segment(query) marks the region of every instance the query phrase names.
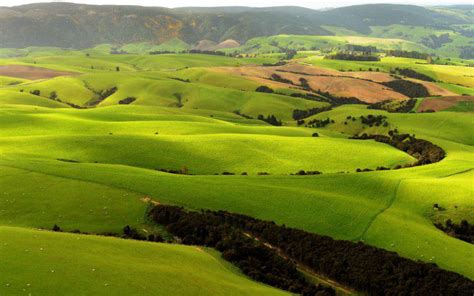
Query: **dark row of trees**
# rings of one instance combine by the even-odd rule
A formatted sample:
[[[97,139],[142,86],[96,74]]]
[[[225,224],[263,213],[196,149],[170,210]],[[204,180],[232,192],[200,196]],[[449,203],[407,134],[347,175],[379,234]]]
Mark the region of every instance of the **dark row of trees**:
[[[97,98],[97,99],[90,101],[87,104],[87,106],[96,106],[106,99],[111,96],[118,91],[118,88],[114,86],[114,87],[96,92]]]
[[[123,99],[118,102],[120,104],[125,104],[127,105],[132,103],[137,100],[136,99],[135,97],[128,97],[124,99]]]
[[[331,288],[315,285],[308,280],[297,270],[297,266],[290,260],[280,256],[277,251],[266,246],[251,235],[231,223],[227,223],[221,216],[216,215],[212,212],[187,212],[178,207],[160,205],[153,208],[149,214],[152,220],[158,224],[166,226],[167,231],[180,239],[183,244],[190,245],[200,245],[215,248],[222,253],[222,257],[240,268],[242,272],[253,279],[287,291],[304,295],[335,295],[335,291]]]
[[[442,223],[436,223],[435,226],[446,233],[451,236],[469,243],[474,244],[474,225],[468,224],[470,223],[466,220],[462,220],[460,224],[453,223],[451,219],[447,219],[444,226]]]
[[[369,109],[383,110],[387,111],[391,113],[407,113],[412,112],[416,105],[417,101],[416,99],[407,99],[409,100],[397,101],[395,102],[391,100],[386,100],[374,103],[369,105],[368,108]]]
[[[380,57],[373,55],[367,54],[363,54],[345,53],[341,52],[334,54],[325,56],[325,59],[340,60],[361,61],[380,61]]]
[[[380,83],[391,88],[397,92],[398,92],[410,98],[423,97],[431,96],[430,95],[426,87],[422,84],[410,81],[409,80],[397,79],[398,80],[394,80],[387,82]]]
[[[436,82],[436,80],[429,76],[415,71],[411,69],[407,68],[400,68],[396,67],[395,69],[390,71],[392,74],[396,74],[397,73],[404,76],[417,79],[426,81],[431,82]]]
[[[394,50],[393,50],[390,50],[386,51],[387,55],[397,57],[401,57],[417,59],[421,59],[425,60],[428,58],[429,54],[415,51]]]
[[[114,232],[94,233],[85,232],[78,229],[76,229],[67,232],[71,233],[89,235],[91,234],[105,236],[110,236],[127,239],[139,240],[143,241],[160,242],[164,242],[163,237],[159,234],[151,234],[145,235],[139,232],[136,228],[127,225],[122,229],[122,234]],[[65,232],[55,223],[51,230],[55,232]]]
[[[353,136],[352,139],[372,139],[376,141],[388,144],[411,155],[417,159],[415,163],[406,167],[429,164],[438,162],[443,159],[446,155],[445,151],[440,147],[426,140],[418,139],[413,135],[405,134],[399,134],[394,131],[390,131],[389,136],[383,135],[369,135],[365,133],[359,136]]]
[[[159,205],[150,210],[150,218],[158,224],[165,225],[168,231],[181,239],[184,244],[201,245],[214,247],[223,253],[223,257],[240,267],[244,273],[256,280],[293,292],[308,295],[330,295],[335,293],[332,289],[312,286],[298,273],[295,264],[303,264],[316,273],[327,277],[341,284],[370,295],[472,295],[474,288],[474,282],[458,274],[440,269],[434,264],[429,264],[400,257],[398,254],[357,242],[343,241],[300,230],[278,225],[273,222],[259,220],[248,216],[221,211],[188,212],[179,207]]]
[[[367,55],[373,53],[377,52],[377,48],[374,46],[367,46],[359,45],[349,44],[344,47],[349,51],[354,52],[361,52]]]
[[[282,121],[276,118],[273,114],[266,116],[268,117],[263,116],[265,115],[259,114],[257,118],[259,120],[264,121],[274,126],[282,126]]]
[[[227,55],[223,52],[219,51],[205,50],[192,49],[188,51],[188,52],[192,54],[204,54],[211,55],[224,56]]]
[[[293,116],[292,114],[293,119],[297,120],[301,120],[303,119],[319,113],[331,110],[333,108],[330,106],[326,106],[324,107],[317,107],[305,110],[295,109],[293,112]]]
[[[271,80],[287,84],[293,84],[293,82],[291,80],[284,78],[281,76],[275,73],[274,73],[270,76],[270,80]]]

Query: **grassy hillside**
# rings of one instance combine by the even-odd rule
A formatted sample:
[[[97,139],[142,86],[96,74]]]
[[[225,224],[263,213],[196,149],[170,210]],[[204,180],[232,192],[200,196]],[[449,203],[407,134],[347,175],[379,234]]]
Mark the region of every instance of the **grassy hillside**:
[[[381,50],[388,50],[390,49],[427,52],[427,48],[414,42],[398,39],[385,39],[369,37],[355,36],[313,36],[291,35],[276,35],[278,36],[260,37],[249,40],[242,46],[238,48],[227,49],[226,52],[251,53],[263,53],[280,52],[287,49],[302,51],[307,50],[317,50],[339,48],[343,48],[348,44],[369,46],[375,46]]]
[[[277,294],[282,292],[247,279],[235,268],[224,262],[215,251],[171,244],[162,244],[36,230],[57,224],[67,232],[76,229],[93,233],[120,232],[126,224],[145,232],[150,226],[145,218],[149,200],[196,209],[228,210],[345,240],[360,241],[392,251],[411,259],[429,262],[474,279],[472,245],[447,235],[432,224],[446,219],[474,221],[471,183],[473,162],[472,107],[468,104],[455,105],[452,110],[432,113],[390,113],[355,104],[335,106],[331,110],[312,115],[304,121],[332,119],[325,127],[309,128],[297,124],[292,116],[294,110],[327,107],[329,103],[285,95],[303,91],[299,85],[266,80],[277,68],[252,66],[279,60],[272,55],[243,58],[196,54],[141,55],[137,54],[109,55],[110,45],[104,45],[94,49],[61,55],[50,49],[38,55],[0,59],[0,65],[28,65],[69,72],[67,76],[29,80],[6,77],[0,79],[0,227],[1,246],[0,294],[61,294],[69,286],[87,294],[178,294],[182,295]],[[370,69],[388,73],[394,67],[411,68],[438,80],[437,84],[456,93],[471,94],[474,84],[470,67],[427,64],[421,60],[387,57],[378,62],[334,61],[311,54],[295,62],[307,64],[309,75],[330,75],[335,81],[352,73],[359,81]],[[357,168],[393,167],[415,162],[415,158],[388,145],[376,142],[349,139],[354,133],[384,134],[393,129],[430,141],[447,151],[446,158],[436,164],[386,171],[356,172]],[[305,46],[313,42],[348,42],[347,37],[299,38],[278,36],[287,46]],[[358,118],[369,115],[386,115],[387,126],[365,126]],[[277,116],[283,126],[273,126],[257,118],[258,114]],[[269,84],[280,93],[257,92],[256,87]],[[304,176],[290,175],[300,170],[324,172],[320,175]],[[378,39],[352,37],[351,42],[382,42]],[[179,170],[186,174],[167,173],[159,170]],[[116,91],[105,97],[103,93],[115,87]],[[74,108],[66,103],[82,106],[87,109]],[[440,205],[445,211],[435,210],[434,204]],[[61,101],[51,99],[53,91]],[[221,175],[225,171],[236,175]],[[126,98],[135,99],[124,104]]]
[[[72,295],[126,294],[155,295],[168,295],[180,291],[180,295],[284,295],[284,293],[272,288],[258,284],[247,279],[228,263],[223,261],[215,251],[195,247],[141,242],[112,238],[56,233],[12,227],[0,226],[2,260],[0,294],[7,295],[35,294],[40,295],[64,295],[65,292]]]

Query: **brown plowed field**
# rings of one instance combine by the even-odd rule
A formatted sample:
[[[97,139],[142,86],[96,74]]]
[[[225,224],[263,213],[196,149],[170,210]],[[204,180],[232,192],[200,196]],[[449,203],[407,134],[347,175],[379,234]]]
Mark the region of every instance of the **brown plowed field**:
[[[0,67],[0,76],[6,76],[26,79],[33,80],[51,78],[59,76],[67,76],[76,74],[77,73],[57,71],[49,69],[38,67],[29,66],[21,65],[5,65]]]
[[[393,90],[373,81],[386,81],[393,80],[388,74],[382,73],[341,72],[337,71],[298,64],[291,64],[277,67],[266,67],[256,66],[215,68],[216,71],[224,72],[230,74],[244,76],[253,80],[271,87],[284,86],[289,86],[269,80],[267,79],[273,74],[279,74],[282,78],[291,80],[296,85],[300,85],[299,78],[305,78],[313,89],[331,93],[333,95],[341,97],[355,97],[364,102],[372,103],[388,99],[397,100],[407,99],[407,97]]]
[[[459,102],[464,101],[474,101],[474,96],[452,96],[448,97],[430,98],[423,100],[418,109],[418,111],[433,110],[437,111],[441,111],[449,108],[455,105]]]

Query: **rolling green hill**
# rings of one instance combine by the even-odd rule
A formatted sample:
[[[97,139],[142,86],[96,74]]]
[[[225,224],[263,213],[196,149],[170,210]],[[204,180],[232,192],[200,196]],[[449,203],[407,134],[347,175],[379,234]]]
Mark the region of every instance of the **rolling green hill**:
[[[273,288],[257,284],[247,279],[228,263],[223,261],[215,251],[194,247],[131,241],[113,238],[55,233],[12,227],[0,226],[1,247],[3,264],[0,268],[1,280],[0,292],[4,295],[20,295],[25,293],[41,295],[63,295],[65,291],[72,295],[129,294],[152,295],[170,295],[179,290],[181,295],[282,295],[286,294]]]
[[[0,50],[0,65],[10,69],[0,76],[0,280],[0,295],[63,295],[68,288],[80,294],[171,295],[277,295],[285,292],[252,280],[226,261],[215,250],[169,243],[144,242],[101,236],[105,233],[121,233],[127,224],[145,235],[151,232],[167,233],[147,219],[146,213],[152,203],[182,206],[191,210],[209,209],[230,211],[339,239],[361,242],[395,252],[404,257],[430,263],[473,279],[473,245],[442,232],[433,224],[451,219],[457,224],[464,219],[474,224],[474,203],[472,188],[474,158],[471,104],[466,101],[442,112],[426,113],[390,113],[336,97],[290,95],[309,93],[296,78],[291,83],[269,79],[271,74],[291,75],[286,69],[304,69],[304,77],[330,77],[334,83],[349,78],[355,81],[374,79],[371,83],[381,86],[377,79],[392,79],[388,73],[395,67],[408,68],[436,79],[435,85],[459,94],[472,94],[474,85],[472,70],[462,61],[455,65],[430,64],[416,59],[384,57],[378,62],[343,61],[323,59],[319,52],[310,52],[280,67],[262,66],[279,60],[278,55],[264,54],[283,47],[301,50],[310,47],[339,46],[347,43],[408,50],[424,50],[424,46],[412,41],[361,36],[323,36],[280,35],[250,39],[240,50],[260,53],[247,58],[204,54],[142,54],[159,47],[148,43],[122,44],[131,54],[110,54],[112,43],[82,50],[34,47],[17,50]],[[416,162],[414,157],[389,145],[371,140],[350,139],[355,134],[385,134],[394,129],[431,142],[446,151],[446,157],[438,163],[397,169],[393,168]],[[255,12],[273,15],[299,14],[309,19],[314,12],[297,8],[274,8]],[[326,125],[314,129],[297,122],[293,117],[295,109],[312,111],[304,123],[328,121]],[[368,29],[391,25],[394,32],[402,29],[391,19],[353,27],[361,35]],[[209,9],[229,19],[248,12],[247,8]],[[381,115],[387,123],[378,125],[363,124],[360,116]],[[184,17],[190,14],[203,15],[199,8],[165,10]],[[407,22],[422,26],[428,18],[415,19],[421,11],[413,9]],[[462,14],[448,15],[444,10],[442,23],[462,22]],[[172,49],[187,47],[177,37],[165,45]],[[358,18],[365,13],[363,6],[352,10],[339,9]],[[274,126],[260,118],[272,115],[281,121],[281,126]],[[14,75],[37,74],[36,78],[13,78],[11,69],[22,69]],[[383,11],[407,11],[410,7],[382,6]],[[311,175],[294,174],[302,170],[322,173]],[[56,223],[65,233],[49,231]],[[274,92],[256,90],[263,85],[270,87]],[[37,6],[33,5],[15,9],[25,12]],[[122,8],[138,14],[141,8]],[[58,77],[49,76],[53,71],[62,71]],[[65,10],[71,4],[55,4]],[[93,234],[67,233],[76,230]]]

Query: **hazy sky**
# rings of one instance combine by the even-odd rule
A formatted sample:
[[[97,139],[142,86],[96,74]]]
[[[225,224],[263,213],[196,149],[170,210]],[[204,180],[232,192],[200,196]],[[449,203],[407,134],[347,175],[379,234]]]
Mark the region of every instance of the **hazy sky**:
[[[472,4],[472,0],[351,0],[336,0],[328,1],[306,0],[261,0],[257,1],[253,0],[182,0],[165,1],[147,0],[84,0],[56,1],[16,0],[0,0],[0,6],[12,6],[30,3],[45,2],[69,2],[93,4],[115,4],[120,5],[124,4],[133,5],[172,7],[193,6],[254,6],[258,7],[277,6],[285,6],[289,5],[296,6],[300,6],[312,8],[317,8],[336,7],[370,3],[398,3],[420,5],[439,5],[462,4]]]

